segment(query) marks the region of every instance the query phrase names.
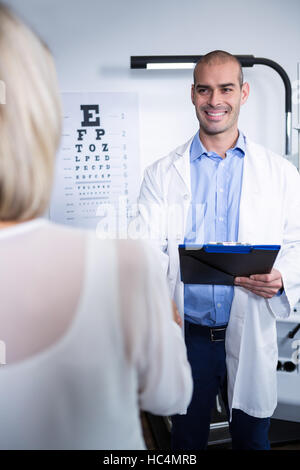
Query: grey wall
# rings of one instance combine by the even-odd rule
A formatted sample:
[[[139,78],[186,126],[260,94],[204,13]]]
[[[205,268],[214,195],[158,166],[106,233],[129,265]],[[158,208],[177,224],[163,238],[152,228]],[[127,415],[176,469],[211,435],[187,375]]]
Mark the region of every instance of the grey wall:
[[[191,71],[150,71],[129,69],[130,55],[191,54],[202,54],[214,49],[224,49],[235,54],[250,54],[275,60],[283,66],[292,80],[296,80],[297,63],[300,59],[300,0],[235,0],[206,2],[199,0],[84,0],[10,0],[10,4],[42,35],[52,50],[56,60],[60,83],[62,91],[138,91],[140,102],[140,149],[142,169],[147,165],[189,138],[197,129],[197,122],[190,100]],[[284,88],[280,78],[274,71],[263,66],[245,70],[245,76],[251,86],[251,96],[241,112],[240,126],[250,137],[280,153],[284,153]],[[294,153],[298,149],[294,135]]]

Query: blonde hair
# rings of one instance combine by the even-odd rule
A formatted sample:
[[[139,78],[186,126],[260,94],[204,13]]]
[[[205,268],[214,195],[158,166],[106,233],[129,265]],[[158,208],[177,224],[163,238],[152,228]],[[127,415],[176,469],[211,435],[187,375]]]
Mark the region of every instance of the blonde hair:
[[[45,44],[4,5],[0,2],[0,75],[2,95],[0,101],[0,221],[24,221],[41,215],[47,208],[51,192],[54,169],[54,161],[61,134],[61,109],[55,67],[51,54]]]

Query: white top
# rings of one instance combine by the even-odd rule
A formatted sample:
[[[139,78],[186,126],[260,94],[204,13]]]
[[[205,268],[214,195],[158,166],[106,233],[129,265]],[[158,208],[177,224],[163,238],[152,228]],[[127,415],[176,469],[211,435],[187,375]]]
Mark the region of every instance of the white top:
[[[6,345],[6,365],[0,366],[0,449],[145,449],[139,417],[139,408],[158,414],[169,415],[184,411],[190,401],[192,390],[191,374],[180,329],[172,319],[171,306],[167,288],[157,267],[156,253],[140,242],[120,241],[99,241],[93,233],[55,225],[41,219],[0,230],[0,296],[1,300],[0,319],[0,340]]]

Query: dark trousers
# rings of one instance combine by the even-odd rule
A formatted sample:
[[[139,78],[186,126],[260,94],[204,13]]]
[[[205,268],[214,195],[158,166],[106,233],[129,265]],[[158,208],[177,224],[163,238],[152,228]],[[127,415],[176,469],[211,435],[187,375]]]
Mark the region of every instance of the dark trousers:
[[[191,365],[194,384],[193,396],[186,415],[173,415],[172,420],[172,449],[176,450],[183,449],[190,450],[205,449],[208,441],[211,416],[216,400],[216,395],[220,392],[228,413],[227,386],[227,375],[225,357],[225,341],[212,342],[202,327],[185,322],[185,337],[188,358]],[[237,409],[233,409],[231,422],[229,428],[232,439],[232,449],[241,449],[264,450],[269,449],[268,433],[270,422],[270,418],[255,418]]]

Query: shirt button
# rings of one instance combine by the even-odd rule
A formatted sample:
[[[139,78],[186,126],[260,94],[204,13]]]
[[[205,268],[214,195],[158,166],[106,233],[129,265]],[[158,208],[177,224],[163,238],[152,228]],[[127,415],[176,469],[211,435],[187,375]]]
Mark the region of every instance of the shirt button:
[[[184,200],[188,200],[189,198],[188,194],[185,194],[184,196]]]
[[[223,217],[219,217],[219,221],[223,222],[222,221],[225,219]]]
[[[223,192],[223,188],[220,188],[219,192],[220,191],[222,194]]]
[[[217,306],[218,307],[220,308],[221,307],[221,303],[218,303]]]

